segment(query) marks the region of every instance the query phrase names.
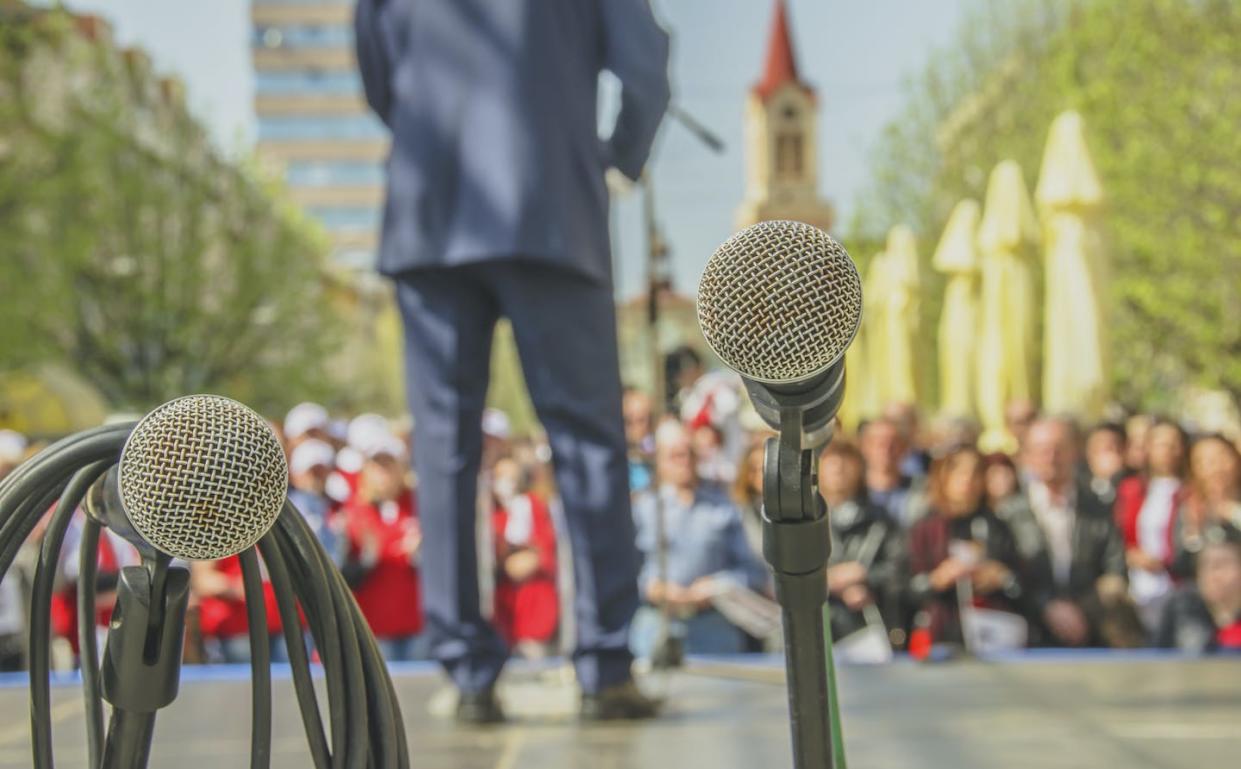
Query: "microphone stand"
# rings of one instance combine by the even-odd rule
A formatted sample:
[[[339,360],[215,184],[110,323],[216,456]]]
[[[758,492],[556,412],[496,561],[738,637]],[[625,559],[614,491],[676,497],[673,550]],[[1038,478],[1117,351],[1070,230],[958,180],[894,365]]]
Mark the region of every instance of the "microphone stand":
[[[830,529],[826,507],[817,490],[817,450],[801,448],[805,413],[797,405],[781,403],[779,437],[768,438],[765,449],[763,496],[763,552],[774,573],[777,598],[782,610],[790,718],[795,769],[844,769],[843,752],[835,753],[834,733],[839,733],[830,645],[824,613],[828,598],[826,568],[831,549]]]
[[[121,571],[102,667],[102,696],[113,706],[102,762],[103,769],[122,769],[147,766],[156,713],[174,700],[178,692],[189,587],[189,572],[181,567],[169,567],[170,558],[162,554],[144,554],[142,566],[125,567]]]

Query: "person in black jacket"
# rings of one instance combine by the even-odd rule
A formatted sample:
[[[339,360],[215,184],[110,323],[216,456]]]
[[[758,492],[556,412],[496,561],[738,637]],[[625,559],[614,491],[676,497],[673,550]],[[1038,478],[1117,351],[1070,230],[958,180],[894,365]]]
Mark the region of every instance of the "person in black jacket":
[[[1023,493],[1001,506],[997,513],[1012,528],[1023,563],[1032,640],[1040,645],[1077,647],[1099,645],[1126,647],[1144,644],[1145,636],[1128,596],[1125,548],[1110,509],[1080,483],[1075,472],[1078,456],[1075,428],[1066,419],[1042,418],[1029,427],[1022,458],[1027,472]]]
[[[901,533],[886,517],[883,511],[868,501],[863,484],[863,457],[853,444],[838,440],[826,446],[820,457],[819,474],[820,489],[829,510],[832,547],[827,576],[832,634],[834,639],[840,639],[868,625],[867,608],[874,605],[888,630],[897,631],[902,627],[900,605],[900,563],[903,544]],[[903,642],[903,635],[890,636],[897,646]]]
[[[1197,559],[1197,583],[1187,585],[1177,592],[1165,607],[1156,640],[1158,646],[1198,654],[1222,650],[1241,651],[1241,531],[1226,525],[1215,525],[1205,530],[1203,536],[1205,543]]]

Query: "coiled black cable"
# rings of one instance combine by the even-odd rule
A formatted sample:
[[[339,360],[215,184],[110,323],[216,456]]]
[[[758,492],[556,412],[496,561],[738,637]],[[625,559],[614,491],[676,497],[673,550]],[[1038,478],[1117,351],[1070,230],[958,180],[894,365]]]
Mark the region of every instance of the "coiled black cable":
[[[250,628],[253,715],[250,764],[253,769],[269,767],[271,751],[272,696],[265,602],[258,555],[262,555],[280,614],[296,695],[313,766],[317,769],[405,769],[410,764],[400,709],[386,665],[347,585],[298,511],[287,501],[278,520],[256,546],[240,554]],[[54,576],[69,523],[90,486],[118,460],[133,423],[96,428],[56,442],[0,481],[0,579],[9,570],[20,549],[48,510],[56,505],[39,548],[30,617],[29,654],[31,661],[31,736],[34,767],[46,769],[53,767],[50,710],[50,602]],[[79,584],[77,609],[87,734],[87,766],[100,767],[107,737],[103,722],[98,650],[94,632],[95,592],[100,524],[87,517],[79,549]],[[323,669],[327,692],[328,728],[326,735],[301,622],[303,617]]]

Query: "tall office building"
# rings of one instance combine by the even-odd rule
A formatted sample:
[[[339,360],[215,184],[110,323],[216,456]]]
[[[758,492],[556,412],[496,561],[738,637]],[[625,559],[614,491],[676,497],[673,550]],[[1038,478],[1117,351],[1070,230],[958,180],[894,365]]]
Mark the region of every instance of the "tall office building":
[[[383,196],[383,164],[388,144],[386,129],[367,109],[353,51],[352,4],[349,0],[252,0],[252,49],[256,80],[255,108],[258,120],[258,149],[260,156],[281,168],[294,199],[314,218],[321,222],[332,238],[334,258],[339,265],[363,269],[374,265]]]

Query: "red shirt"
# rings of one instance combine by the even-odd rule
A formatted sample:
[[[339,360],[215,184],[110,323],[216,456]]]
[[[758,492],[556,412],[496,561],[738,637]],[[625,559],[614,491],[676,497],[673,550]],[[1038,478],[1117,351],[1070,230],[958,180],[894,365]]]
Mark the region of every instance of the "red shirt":
[[[518,504],[528,505],[529,520],[513,522],[508,509],[498,508],[493,514],[493,526],[497,565],[494,621],[501,633],[509,643],[524,641],[548,642],[553,636],[558,626],[558,607],[556,545],[555,530],[548,506],[534,494],[525,494],[518,498]],[[503,568],[504,560],[515,551],[529,548],[538,554],[538,569],[532,576],[519,583],[511,580]]]
[[[201,634],[206,637],[230,638],[248,633],[249,627],[245,599],[217,597],[202,597],[199,603],[199,620]],[[264,580],[263,585],[268,634],[282,633],[282,625],[273,589],[269,581]],[[215,570],[239,582],[243,579],[239,556],[235,555],[210,563]]]
[[[1117,488],[1114,512],[1116,523],[1122,535],[1127,549],[1138,549],[1138,519],[1146,498],[1147,480],[1140,476],[1133,476],[1122,481]],[[1179,510],[1186,496],[1186,486],[1182,485],[1173,496],[1171,504],[1173,508],[1165,534],[1167,543],[1168,566],[1175,555],[1174,535],[1176,528]]]
[[[350,556],[355,559],[361,554],[368,539],[374,539],[378,548],[378,558],[362,582],[354,588],[355,598],[374,635],[380,638],[397,638],[420,634],[423,628],[423,619],[419,573],[408,550],[408,537],[419,529],[413,494],[408,491],[396,502],[371,504],[355,499],[344,507],[346,532],[350,541]]]

